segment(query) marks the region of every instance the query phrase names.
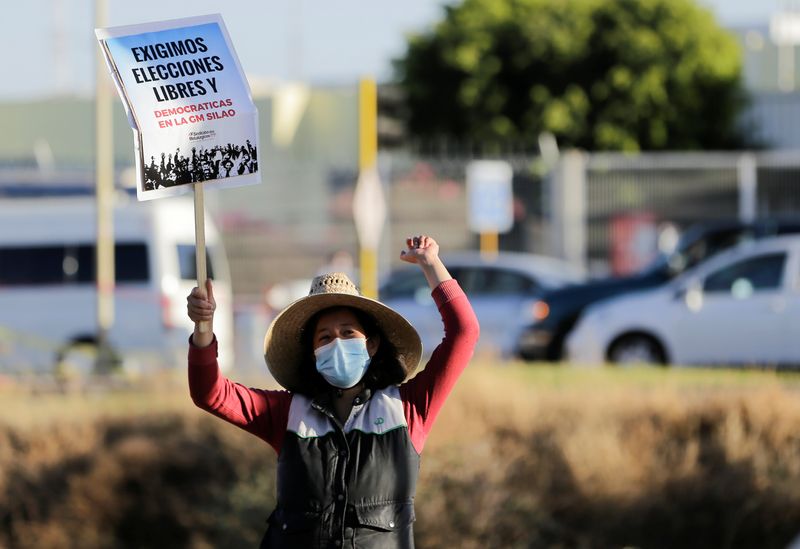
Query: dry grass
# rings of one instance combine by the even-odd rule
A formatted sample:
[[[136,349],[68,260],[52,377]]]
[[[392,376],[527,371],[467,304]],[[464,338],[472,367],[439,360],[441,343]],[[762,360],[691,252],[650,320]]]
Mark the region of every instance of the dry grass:
[[[417,501],[417,543],[419,547],[784,547],[800,528],[800,376],[774,373],[695,370],[584,370],[548,367],[475,365],[467,371],[441,415],[425,449]],[[82,394],[22,394],[10,386],[0,390],[0,547],[255,547],[274,500],[274,454],[264,443],[192,408],[183,380],[167,380],[145,390]]]
[[[420,500],[435,506],[434,516],[462,515],[450,528],[419,528],[429,547],[444,547],[452,536],[463,536],[462,547],[616,547],[782,547],[800,528],[800,377],[769,372],[634,369],[630,370],[475,369],[463,380],[445,411],[426,451]]]

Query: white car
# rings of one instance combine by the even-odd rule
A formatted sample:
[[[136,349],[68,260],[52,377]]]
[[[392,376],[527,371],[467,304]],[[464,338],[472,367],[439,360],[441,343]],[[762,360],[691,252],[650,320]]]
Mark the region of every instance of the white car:
[[[508,357],[517,354],[516,345],[522,328],[532,321],[535,305],[544,290],[582,281],[583,273],[561,260],[545,256],[523,253],[501,252],[492,258],[484,258],[477,252],[462,252],[441,257],[444,263],[466,293],[480,323],[481,333],[478,349]],[[430,295],[431,291],[420,269],[414,266],[406,266],[393,271],[380,289],[380,299],[405,317],[418,331],[422,339],[424,353],[430,353],[441,341],[445,333],[440,316]]]
[[[0,199],[0,374],[50,373],[55,365],[67,365],[84,374],[93,363],[98,334],[95,275],[96,201],[90,193],[74,196],[44,196],[32,198]],[[166,368],[185,368],[188,341],[193,325],[186,313],[186,297],[196,284],[194,229],[194,211],[191,199],[177,198],[141,202],[119,195],[114,211],[115,262],[114,321],[108,335],[109,344],[122,358],[124,369],[139,373]],[[225,369],[234,361],[232,295],[229,271],[221,240],[211,219],[206,216],[208,274],[213,280],[218,309],[213,329],[220,341],[220,363]]]
[[[694,365],[732,365],[736,364],[785,365],[800,365],[800,236],[782,236],[743,244],[714,257],[663,286],[597,303],[586,310],[566,342],[569,360],[578,363],[650,363]]]

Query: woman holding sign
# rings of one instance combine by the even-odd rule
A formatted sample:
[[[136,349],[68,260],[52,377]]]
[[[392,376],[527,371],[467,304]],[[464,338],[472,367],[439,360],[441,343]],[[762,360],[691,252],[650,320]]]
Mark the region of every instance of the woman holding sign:
[[[216,362],[216,342],[211,331],[195,330],[189,352],[189,379],[191,396],[196,405],[250,432],[271,445],[278,454],[277,502],[261,547],[413,547],[414,500],[420,457],[426,438],[448,394],[471,357],[479,334],[479,325],[465,294],[440,260],[438,243],[429,236],[408,238],[400,259],[419,265],[428,282],[445,326],[445,336],[420,374],[409,380],[420,361],[422,350],[418,333],[402,316],[379,302],[362,296],[346,275],[337,272],[315,277],[308,296],[293,302],[274,319],[265,336],[264,351],[269,370],[286,391],[250,389],[222,377]],[[188,298],[189,317],[196,323],[212,321],[215,307],[211,283],[207,284],[207,296],[196,287]]]

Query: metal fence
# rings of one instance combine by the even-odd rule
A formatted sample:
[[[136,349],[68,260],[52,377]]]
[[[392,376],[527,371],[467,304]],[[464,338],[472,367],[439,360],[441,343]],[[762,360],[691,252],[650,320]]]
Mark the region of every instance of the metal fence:
[[[584,171],[585,208],[582,215],[584,236],[580,236],[581,226],[550,227],[553,231],[578,232],[576,238],[584,240],[582,260],[588,265],[622,273],[638,268],[658,251],[659,237],[665,227],[683,229],[692,224],[721,219],[737,219],[749,220],[759,217],[790,216],[800,214],[800,188],[797,183],[800,172],[800,152],[748,153],[723,153],[643,154],[632,156],[617,154],[601,154],[568,156],[564,161],[579,164],[572,172]],[[556,179],[553,185],[566,185],[571,183]]]
[[[694,224],[713,220],[800,215],[800,151],[711,153],[663,153],[630,154],[569,152],[549,166],[539,157],[518,155],[504,157],[514,168],[515,224],[510,233],[500,236],[501,249],[545,253],[567,259],[594,272],[611,272],[622,274],[639,268],[653,257],[666,242],[665,236]],[[384,156],[383,171],[389,194],[390,225],[387,234],[404,233],[417,224],[443,236],[450,247],[478,247],[478,236],[470,234],[466,221],[467,199],[464,183],[467,163],[477,158],[467,155],[444,155],[424,157],[395,154]]]

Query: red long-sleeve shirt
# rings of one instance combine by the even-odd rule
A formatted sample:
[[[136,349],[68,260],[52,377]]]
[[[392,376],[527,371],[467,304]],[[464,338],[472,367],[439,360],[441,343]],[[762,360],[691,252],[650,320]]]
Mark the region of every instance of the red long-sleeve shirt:
[[[458,378],[470,360],[479,335],[479,325],[465,294],[455,280],[442,281],[431,293],[443,320],[445,336],[432,354],[424,370],[399,388],[411,440],[417,452],[421,453],[426,438],[440,410]],[[283,390],[269,390],[249,388],[230,380],[221,374],[217,362],[217,339],[203,349],[190,344],[188,359],[189,388],[192,399],[197,406],[257,436],[268,443],[280,454],[293,393]]]

